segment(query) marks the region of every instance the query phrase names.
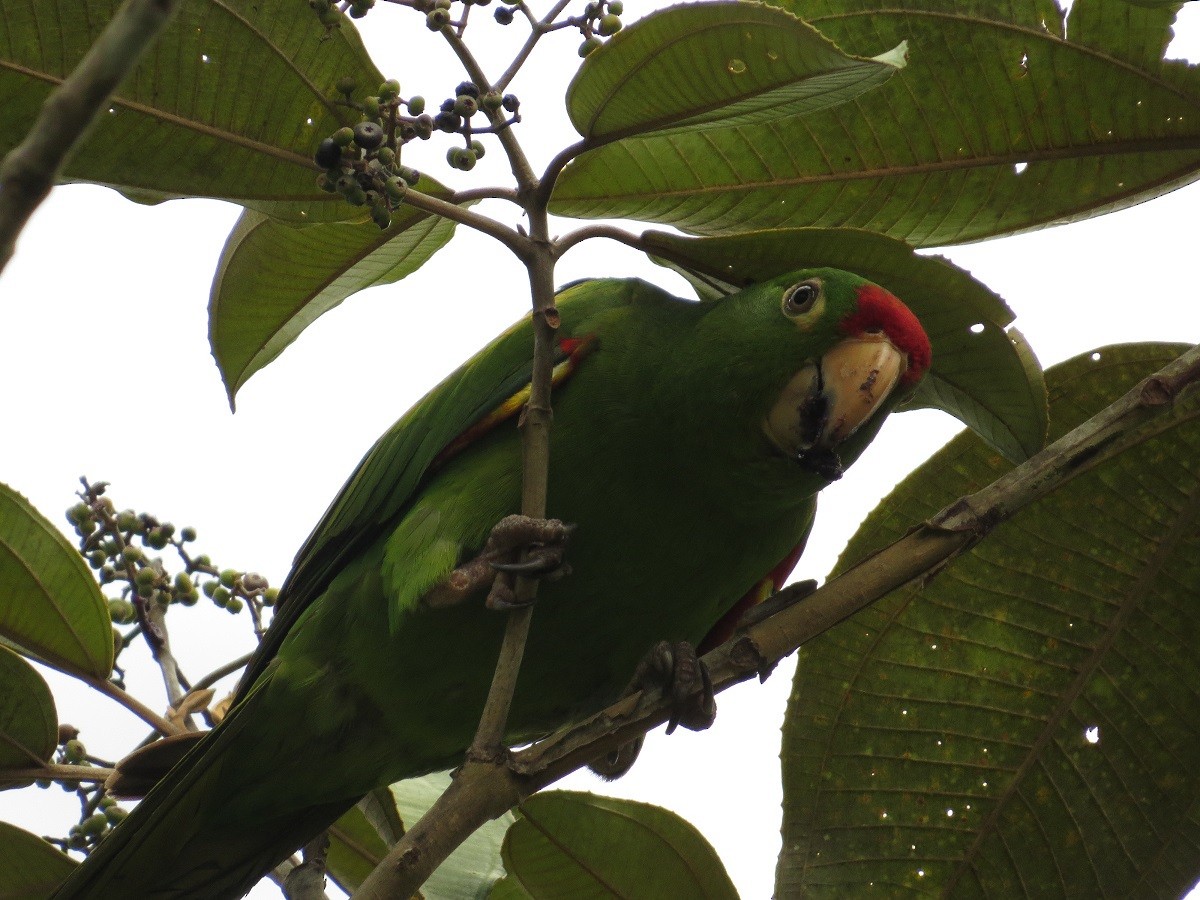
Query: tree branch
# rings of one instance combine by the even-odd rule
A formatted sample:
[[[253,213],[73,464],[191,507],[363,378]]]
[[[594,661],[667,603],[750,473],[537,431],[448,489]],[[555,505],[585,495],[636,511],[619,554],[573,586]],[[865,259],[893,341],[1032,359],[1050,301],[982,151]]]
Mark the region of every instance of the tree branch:
[[[164,27],[178,4],[178,0],[127,0],[72,72],[47,98],[36,122],[24,141],[10,152],[0,166],[0,272],[12,257],[17,237],[33,212],[48,194],[75,146],[79,142],[110,95],[125,79],[143,53]]]
[[[152,710],[132,695],[105,679],[79,673],[71,673],[94,689],[102,693],[124,706],[164,736],[182,733],[186,730],[175,725]]]
[[[523,12],[530,16],[531,33],[507,69],[494,85],[495,89],[499,91],[504,91],[508,84],[514,79],[540,39],[551,30],[549,27],[566,8],[572,0],[559,0],[541,21],[534,19],[527,6],[522,3],[521,8]]]
[[[114,771],[109,768],[96,766],[64,765],[48,763],[42,766],[23,768],[11,768],[0,770],[0,785],[9,785],[32,780],[53,780],[59,782],[80,783],[105,781]]]
[[[475,229],[501,242],[520,258],[524,260],[529,256],[528,239],[517,232],[486,216],[482,216],[456,204],[410,188],[405,194],[403,203],[423,211],[448,219]]]
[[[910,581],[929,578],[1021,509],[1146,437],[1136,432],[1154,419],[1170,414],[1179,398],[1200,381],[1200,347],[1195,347],[1145,380],[1113,404],[989,486],[948,506],[899,540],[858,563],[798,603],[784,605],[775,613],[743,629],[703,658],[717,691],[765,673],[799,646]],[[531,794],[669,718],[671,701],[639,692],[622,699],[594,716],[512,755],[508,766],[466,767],[424,817],[414,825],[365,882],[355,897],[377,899],[412,895],[450,852],[486,821],[499,816]]]

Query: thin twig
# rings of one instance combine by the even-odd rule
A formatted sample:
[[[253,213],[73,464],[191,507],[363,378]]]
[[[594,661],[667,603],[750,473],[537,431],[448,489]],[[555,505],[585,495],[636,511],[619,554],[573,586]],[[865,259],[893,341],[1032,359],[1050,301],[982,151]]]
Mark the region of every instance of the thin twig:
[[[113,769],[99,766],[65,765],[48,763],[42,766],[23,768],[7,768],[0,771],[0,785],[9,785],[31,780],[50,780],[65,783],[103,782],[113,773]]]
[[[36,122],[24,141],[12,150],[0,165],[0,272],[12,257],[16,240],[32,213],[49,193],[74,148],[87,132],[96,115],[112,93],[125,79],[145,50],[161,32],[178,4],[178,0],[127,0],[72,72],[47,98]]]
[[[164,736],[183,733],[185,729],[172,723],[155,712],[133,696],[106,679],[80,673],[71,673],[94,689],[102,693],[124,706]]]
[[[550,27],[572,0],[558,0],[544,18],[538,22],[526,4],[521,3],[520,7],[530,20],[531,32],[523,45],[507,69],[494,85],[495,89],[501,92],[505,90],[521,69],[539,40],[552,29]]]
[[[459,223],[475,229],[496,239],[509,248],[514,254],[523,260],[528,254],[528,240],[516,231],[503,225],[487,216],[483,216],[450,202],[411,188],[405,193],[403,202],[412,207]]]
[[[197,681],[192,687],[192,691],[198,690],[210,687],[222,678],[246,666],[253,656],[253,653],[249,653],[230,661],[214,670]]]
[[[931,577],[1013,514],[1148,435],[1137,431],[1155,418],[1168,416],[1182,396],[1200,382],[1200,347],[1195,347],[1146,380],[1104,410],[987,487],[947,507],[891,545],[865,559],[804,598],[743,629],[703,657],[716,692],[766,672],[801,645],[908,582]],[[363,883],[355,900],[411,896],[451,851],[485,822],[501,814],[527,796],[668,719],[674,700],[637,692],[584,721],[510,756],[508,764],[466,766],[447,791]]]

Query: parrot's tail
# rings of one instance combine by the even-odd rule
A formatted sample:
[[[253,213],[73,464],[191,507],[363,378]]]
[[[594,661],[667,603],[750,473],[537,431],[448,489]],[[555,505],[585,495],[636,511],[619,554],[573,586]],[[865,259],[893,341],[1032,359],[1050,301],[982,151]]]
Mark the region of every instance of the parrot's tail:
[[[241,815],[237,801],[257,786],[245,783],[249,773],[238,768],[252,734],[242,734],[254,719],[254,692],[233,710],[225,722],[198,742],[51,896],[55,900],[222,900],[241,897],[266,873],[347,811],[357,798],[303,805],[303,779],[296,779],[290,784],[292,797],[302,799],[270,814]]]

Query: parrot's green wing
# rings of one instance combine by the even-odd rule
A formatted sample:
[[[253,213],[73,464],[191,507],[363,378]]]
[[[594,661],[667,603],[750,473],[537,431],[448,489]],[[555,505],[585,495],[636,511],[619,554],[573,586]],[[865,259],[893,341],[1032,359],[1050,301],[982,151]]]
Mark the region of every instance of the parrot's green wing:
[[[367,453],[298,553],[292,570],[284,584],[272,624],[237,686],[239,699],[264,670],[298,617],[324,590],[349,559],[395,522],[449,451],[456,452],[483,425],[518,413],[531,378],[533,337],[531,320],[528,316],[508,329],[442,382],[388,430]],[[664,292],[637,280],[584,280],[565,286],[558,294],[562,316],[555,356],[556,374],[563,378],[594,347],[588,340],[587,322],[599,313],[640,300],[668,298]]]

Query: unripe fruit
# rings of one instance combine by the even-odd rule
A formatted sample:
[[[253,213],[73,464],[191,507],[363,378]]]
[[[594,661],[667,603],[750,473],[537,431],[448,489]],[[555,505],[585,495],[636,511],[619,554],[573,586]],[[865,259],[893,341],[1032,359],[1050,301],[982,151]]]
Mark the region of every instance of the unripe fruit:
[[[477,159],[483,158],[485,154],[485,148],[482,142],[478,140],[472,140],[470,147],[471,150]]]
[[[190,578],[186,573],[181,572],[176,574],[174,581],[174,588],[179,594],[184,595],[191,593],[193,590],[193,584]]]
[[[226,569],[221,572],[219,577],[221,585],[228,587],[232,587],[235,583],[239,574],[236,570]]]
[[[354,131],[349,127],[341,127],[330,137],[338,146],[343,147],[349,146],[354,141]]]
[[[126,600],[122,599],[114,599],[108,601],[108,606],[111,620],[119,624],[128,624],[133,622],[136,618],[136,612],[133,604]]]
[[[158,575],[157,571],[150,567],[144,567],[137,571],[134,581],[139,586],[151,586],[157,581]]]
[[[128,811],[116,805],[105,808],[104,814],[110,823],[115,826],[125,819],[128,815]]]
[[[420,96],[414,96],[407,101],[407,109],[411,116],[418,116],[424,112],[426,102],[424,97]]]
[[[390,147],[384,146],[379,149],[376,158],[380,164],[386,167],[390,167],[395,162],[396,154]]]
[[[598,26],[599,33],[604,36],[612,36],[622,29],[622,23],[618,15],[610,13],[601,17]]]
[[[622,14],[624,9],[622,0],[611,0],[608,4],[608,11],[613,14],[618,16]]]
[[[332,7],[320,10],[318,18],[320,22],[327,27],[331,27],[339,25],[341,17],[338,9]]]
[[[135,513],[131,510],[124,510],[117,515],[116,520],[118,529],[122,531],[132,531],[136,529],[138,525],[138,519]]]
[[[446,133],[454,133],[460,130],[462,123],[460,116],[454,113],[448,112],[442,112],[433,118],[433,125],[439,130]]]
[[[73,739],[67,741],[64,745],[64,757],[67,761],[75,763],[83,761],[86,754],[86,749],[82,742],[77,739]]]
[[[440,8],[436,8],[428,13],[426,19],[427,28],[432,31],[439,31],[450,23],[450,15],[448,11]]]
[[[363,115],[368,119],[379,119],[381,114],[380,102],[378,97],[372,96],[368,96],[362,102]]]
[[[578,48],[578,54],[581,58],[585,58],[600,47],[603,43],[597,36],[591,36],[584,40]]]
[[[385,203],[380,202],[373,205],[371,209],[372,222],[382,230],[386,230],[391,224],[391,214]]]
[[[480,106],[488,112],[495,112],[502,108],[503,102],[503,97],[498,91],[491,91],[480,97]]]
[[[367,151],[376,150],[384,141],[384,131],[378,123],[371,121],[364,121],[355,125],[353,129],[355,142],[358,146]]]
[[[407,191],[408,184],[396,176],[394,176],[385,183],[385,195],[394,203],[402,202]]]
[[[202,591],[206,597],[214,598],[216,590],[219,586],[219,582],[215,581],[206,581],[202,587]]]
[[[321,169],[332,169],[340,163],[342,155],[342,147],[332,138],[325,138],[319,144],[314,156],[314,160]]]
[[[235,614],[241,611],[244,605],[243,601],[240,599],[235,597],[228,600],[225,605],[226,610],[232,614]]]
[[[218,606],[225,606],[232,596],[229,590],[221,586],[217,586],[212,593],[211,598]]]
[[[431,137],[434,126],[434,121],[433,117],[427,114],[423,114],[417,117],[415,124],[415,128],[418,136],[423,140],[427,140]]]
[[[410,186],[416,186],[420,179],[420,172],[414,168],[403,166],[398,171],[399,176]]]
[[[143,558],[143,554],[140,548],[134,545],[129,545],[122,549],[121,555],[122,559],[125,563],[135,563],[139,561]]]
[[[107,555],[101,550],[90,551],[88,555],[88,562],[93,569],[99,569],[103,567],[107,560]]]
[[[381,85],[378,93],[380,101],[388,101],[397,99],[401,90],[400,83],[395,79],[389,79]]]
[[[180,533],[181,540],[184,542],[190,542],[195,541],[197,537],[197,533],[195,528],[190,526],[185,526]]]
[[[86,834],[97,836],[101,834],[108,826],[108,818],[102,813],[98,813],[90,816],[80,824],[81,831]]]
[[[474,97],[464,94],[457,95],[453,109],[455,113],[465,118],[469,118],[475,114],[478,110],[478,102]]]
[[[337,91],[348,96],[352,94],[357,89],[357,82],[353,77],[345,76],[338,80],[336,87]]]
[[[269,606],[274,606],[278,599],[279,593],[278,588],[267,588],[262,598],[264,605]]]

